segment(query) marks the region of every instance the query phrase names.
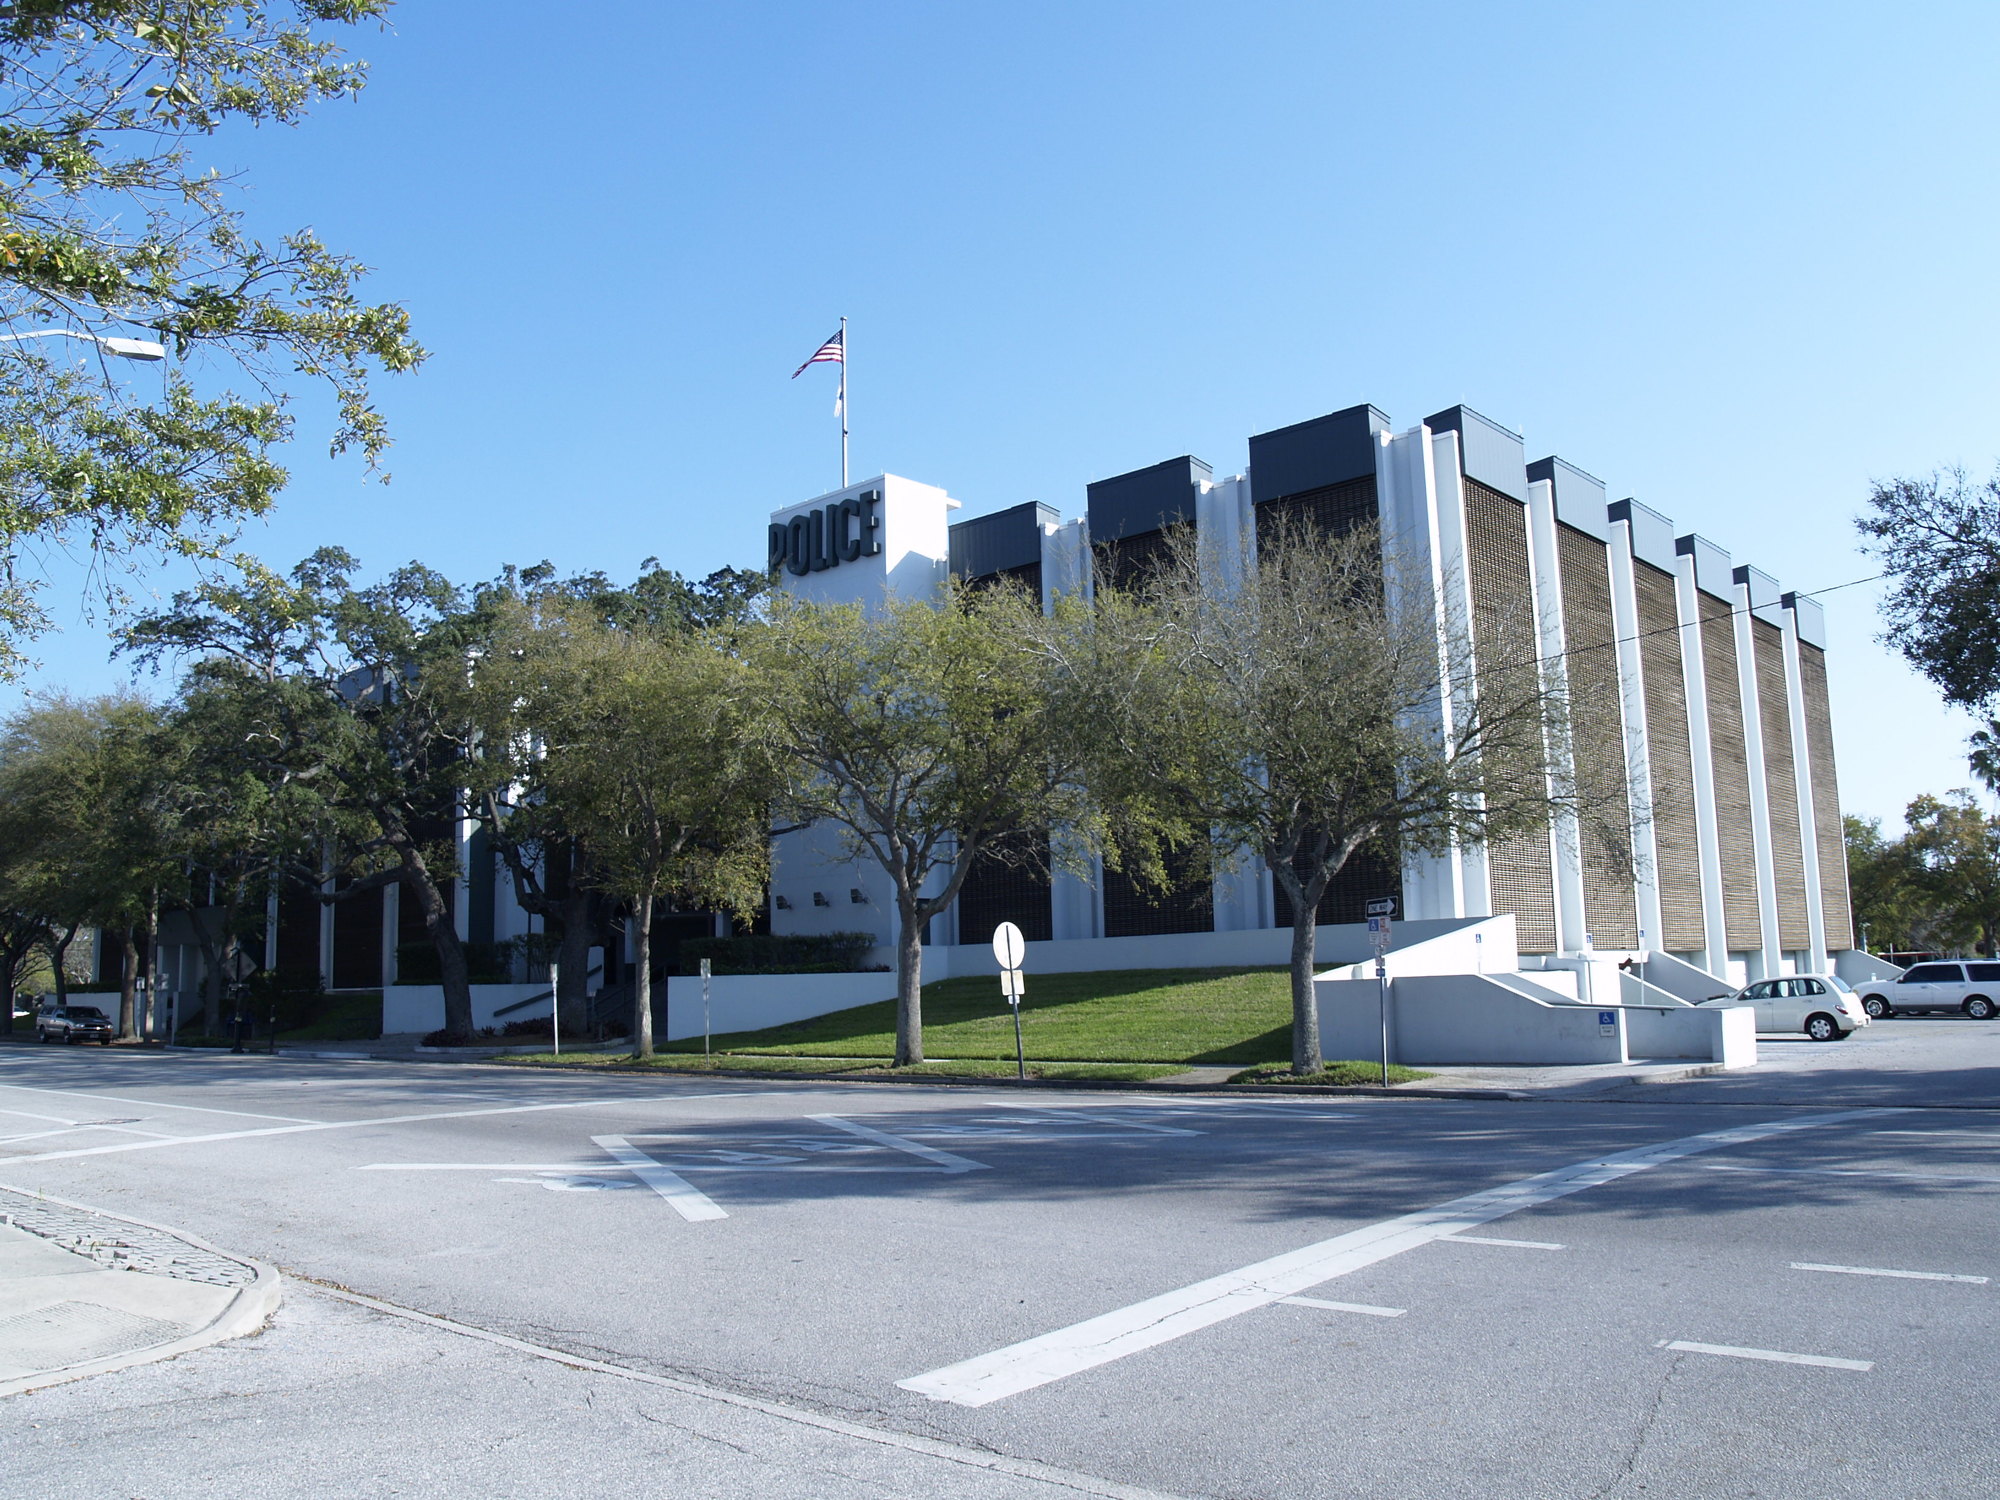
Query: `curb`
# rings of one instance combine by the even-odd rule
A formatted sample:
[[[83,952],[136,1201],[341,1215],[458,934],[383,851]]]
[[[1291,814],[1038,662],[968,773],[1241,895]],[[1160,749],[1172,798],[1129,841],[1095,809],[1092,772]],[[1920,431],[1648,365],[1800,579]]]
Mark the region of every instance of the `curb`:
[[[272,1266],[215,1246],[187,1232],[48,1195],[0,1184],[0,1190],[170,1236],[191,1246],[250,1268],[256,1279],[241,1289],[207,1326],[175,1339],[136,1350],[0,1381],[0,1398],[171,1358],[262,1330],[281,1302],[281,1277]]]

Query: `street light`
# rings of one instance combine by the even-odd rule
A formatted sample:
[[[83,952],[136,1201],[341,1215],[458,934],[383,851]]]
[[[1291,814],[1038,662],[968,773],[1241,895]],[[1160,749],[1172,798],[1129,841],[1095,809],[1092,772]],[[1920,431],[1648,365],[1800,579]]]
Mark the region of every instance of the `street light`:
[[[93,343],[104,352],[118,357],[147,362],[156,362],[166,359],[166,350],[163,344],[145,340],[105,336],[65,329],[53,329],[17,334],[0,335],[0,342],[10,342],[53,337],[73,338]]]

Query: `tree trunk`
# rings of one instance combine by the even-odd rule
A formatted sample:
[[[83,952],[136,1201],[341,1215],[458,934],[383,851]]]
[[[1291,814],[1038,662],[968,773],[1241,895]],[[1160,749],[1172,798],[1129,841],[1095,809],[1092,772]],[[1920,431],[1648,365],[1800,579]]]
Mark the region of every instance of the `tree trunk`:
[[[577,890],[562,900],[559,920],[562,927],[559,961],[560,965],[558,1000],[565,1014],[581,1017],[589,994],[588,953],[593,935],[590,922],[592,901],[591,893]]]
[[[444,1029],[449,1044],[471,1042],[474,1030],[467,961],[450,910],[438,885],[418,851],[410,847],[401,851],[401,885],[416,896],[426,932],[438,956],[444,999]]]
[[[147,938],[145,964],[146,996],[141,1030],[143,1038],[154,1039],[159,1031],[157,1020],[159,1013],[157,948],[159,925],[159,890],[157,884],[152,888],[147,917]]]
[[[1290,976],[1293,1016],[1293,1044],[1292,1071],[1296,1074],[1318,1073],[1324,1067],[1313,975],[1315,965],[1316,903],[1303,906],[1295,905],[1290,956]]]
[[[633,986],[634,1006],[632,1029],[634,1056],[642,1060],[653,1058],[654,1052],[651,989],[651,929],[653,917],[653,893],[650,889],[635,898],[632,917],[635,959]]]
[[[899,897],[897,1032],[894,1065],[899,1067],[924,1061],[921,1008],[921,944],[922,926],[916,915],[916,899]]]
[[[49,944],[56,1005],[63,1006],[68,1004],[68,987],[65,969],[67,952],[77,933],[79,927],[74,923],[59,941]]]
[[[129,923],[121,929],[121,962],[118,1037],[121,1041],[135,1039],[136,985],[138,974],[138,950],[135,925]]]

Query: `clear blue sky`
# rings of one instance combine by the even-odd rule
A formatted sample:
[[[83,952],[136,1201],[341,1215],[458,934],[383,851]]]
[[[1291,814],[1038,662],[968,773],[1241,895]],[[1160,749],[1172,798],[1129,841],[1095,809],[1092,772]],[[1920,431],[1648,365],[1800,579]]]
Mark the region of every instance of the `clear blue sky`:
[[[379,393],[397,435],[388,488],[322,456],[326,411],[304,404],[292,489],[246,543],[276,565],[337,541],[375,570],[417,557],[464,581],[541,558],[629,577],[649,554],[689,574],[760,560],[765,513],[837,482],[831,369],[786,378],[845,313],[851,320],[855,475],[889,470],[950,488],[974,514],[1034,497],[1078,514],[1086,481],[1188,451],[1234,473],[1252,433],[1367,400],[1404,426],[1459,400],[1526,432],[1530,458],[1554,451],[1800,589],[1870,574],[1850,525],[1873,477],[2000,459],[1995,162],[2000,8],[1987,4],[1685,4],[1018,3],[1003,7],[406,0],[390,34],[357,33],[375,79],[361,99],[284,130],[211,142],[216,164],[247,171],[260,230],[306,225],[376,267],[375,294],[407,303],[433,360]],[[1874,589],[1828,596],[1844,802],[1893,821],[1910,795],[1965,783],[1962,720],[1873,640]],[[69,628],[43,645],[39,683],[94,691],[120,678],[79,609],[81,574],[54,573],[50,599]]]

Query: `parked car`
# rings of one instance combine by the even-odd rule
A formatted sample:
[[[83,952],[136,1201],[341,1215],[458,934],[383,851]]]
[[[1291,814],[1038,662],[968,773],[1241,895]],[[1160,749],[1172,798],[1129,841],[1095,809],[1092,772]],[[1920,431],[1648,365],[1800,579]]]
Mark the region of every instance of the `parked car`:
[[[115,1036],[115,1026],[98,1007],[73,1005],[46,1009],[37,1017],[36,1028],[38,1040],[45,1043],[58,1040],[71,1044],[95,1041],[110,1046]]]
[[[1840,978],[1827,975],[1802,975],[1755,982],[1730,995],[1712,997],[1701,1004],[1716,1007],[1739,1005],[1753,1006],[1756,1012],[1755,1030],[1760,1034],[1803,1034],[1818,1042],[1843,1039],[1856,1029],[1868,1025],[1870,1018],[1861,1001]]]
[[[1862,1003],[1871,1017],[1881,1018],[1916,1011],[1958,1011],[1972,1019],[1989,1020],[2000,1014],[2000,963],[1945,961],[1915,964],[1891,981],[1870,981],[1860,989]]]

